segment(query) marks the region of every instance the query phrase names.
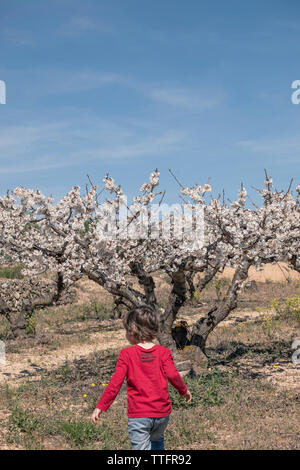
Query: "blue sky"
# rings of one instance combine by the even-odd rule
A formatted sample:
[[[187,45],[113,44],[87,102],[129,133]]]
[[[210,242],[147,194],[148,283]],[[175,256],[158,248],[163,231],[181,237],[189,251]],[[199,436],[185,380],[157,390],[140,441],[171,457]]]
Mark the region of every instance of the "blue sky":
[[[159,168],[161,175],[161,189],[167,189],[167,202],[176,202],[179,188],[168,172],[170,167],[184,185],[203,184],[210,180],[215,196],[224,189],[229,199],[235,199],[242,180],[254,201],[258,200],[251,186],[262,187],[265,167],[272,176],[277,189],[286,189],[292,176],[295,184],[300,184],[300,106],[291,103],[292,82],[300,78],[300,3],[296,0],[233,1],[123,0],[0,0],[0,79],[5,81],[7,89],[7,103],[0,106],[0,194],[19,185],[41,189],[45,194],[60,198],[75,185],[85,186],[87,173],[102,188],[102,179],[107,171],[122,185],[125,193],[132,198],[153,169]]]

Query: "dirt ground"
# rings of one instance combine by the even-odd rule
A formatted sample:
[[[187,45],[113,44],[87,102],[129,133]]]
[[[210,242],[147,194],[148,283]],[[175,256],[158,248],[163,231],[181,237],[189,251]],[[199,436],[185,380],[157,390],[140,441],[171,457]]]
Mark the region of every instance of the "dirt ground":
[[[74,335],[72,335],[71,344],[67,343],[53,350],[44,345],[39,344],[32,348],[25,349],[21,351],[17,348],[16,352],[6,352],[6,364],[1,364],[0,383],[4,383],[8,381],[10,385],[16,385],[25,378],[31,376],[38,380],[40,372],[58,367],[66,361],[73,361],[84,357],[94,352],[110,349],[120,349],[128,344],[122,326],[121,320],[104,320],[96,332],[90,331],[84,343],[74,341]],[[286,263],[277,263],[273,265],[266,265],[262,271],[250,270],[249,280],[255,280],[268,286],[268,283],[284,283],[287,277],[296,282],[300,279],[300,274],[289,269]],[[77,302],[73,305],[81,306],[96,299],[104,305],[112,306],[111,296],[99,286],[85,277],[77,283]],[[295,387],[299,386],[298,366],[293,365],[290,361],[280,360],[277,366],[281,372],[280,378],[278,372],[266,366],[262,372],[269,380],[274,381],[281,387]],[[275,317],[275,312],[271,310],[261,312],[249,309],[238,309],[231,313],[227,320],[223,321],[219,326],[222,330],[229,326],[257,322],[267,317]],[[204,309],[191,305],[182,309],[178,317],[178,321],[183,320],[188,321],[190,328],[203,314]],[[169,285],[162,276],[156,275],[155,280],[158,291],[169,291]],[[78,334],[82,327],[82,322],[72,322],[72,328]],[[221,276],[231,278],[233,273],[232,268],[226,268]],[[110,331],[105,331],[106,327]]]
[[[280,262],[272,264],[266,264],[259,272],[252,265],[249,270],[249,281],[254,280],[260,282],[272,281],[273,282],[283,282],[288,279],[296,281],[300,280],[300,274],[296,271],[289,268],[287,263],[283,262]],[[234,272],[234,268],[226,267],[223,273],[218,276],[220,276],[232,278]]]
[[[50,375],[63,370],[63,380],[69,382],[68,374],[75,374],[77,367],[81,375],[88,377],[93,368],[89,365],[94,357],[103,357],[103,366],[100,370],[100,375],[106,371],[101,380],[108,381],[113,371],[116,358],[121,348],[128,346],[121,320],[112,318],[111,313],[113,305],[111,296],[100,287],[83,277],[77,284],[77,302],[67,307],[55,307],[46,311],[41,311],[37,319],[37,330],[35,335],[30,335],[24,340],[10,340],[6,342],[6,364],[0,364],[0,387],[12,396],[27,387],[31,387],[37,394],[41,383]],[[209,339],[208,350],[211,360],[208,370],[226,374],[239,374],[248,384],[245,389],[258,381],[274,387],[272,394],[279,394],[281,398],[288,394],[292,394],[291,406],[295,406],[300,399],[300,365],[293,364],[291,360],[292,351],[291,346],[293,340],[300,337],[299,325],[287,319],[280,319],[270,304],[273,298],[281,300],[299,293],[300,279],[298,274],[288,270],[284,262],[279,265],[269,265],[261,272],[250,272],[249,280],[257,280],[258,289],[246,291],[241,295],[237,309],[223,322],[219,325]],[[219,294],[214,285],[210,285],[199,299],[187,302],[177,319],[186,321],[191,329],[196,321],[203,316]],[[166,300],[170,287],[168,280],[159,274],[154,278],[162,306]],[[11,437],[8,424],[13,412],[5,407],[8,402],[4,398],[0,411],[0,421]],[[44,448],[74,448],[47,434],[43,442]],[[0,441],[0,448],[24,448],[24,440],[15,439],[11,444],[5,437],[5,430]],[[251,444],[238,442],[237,447],[249,448],[254,445],[263,445],[257,435]],[[174,430],[179,448],[184,448],[184,440]],[[298,426],[293,424],[292,440],[286,446],[295,446],[295,430]],[[221,277],[225,278],[233,274],[228,267]],[[199,443],[193,443],[190,448],[201,448]],[[114,412],[118,415],[121,399]],[[288,422],[282,420],[282,426],[289,426]],[[109,357],[109,367],[104,364]],[[224,447],[233,448],[229,442]],[[51,393],[45,389],[45,397]],[[78,391],[83,384],[78,383]],[[213,446],[208,438],[208,446]],[[268,427],[265,421],[266,435]],[[66,389],[66,400],[69,393]]]

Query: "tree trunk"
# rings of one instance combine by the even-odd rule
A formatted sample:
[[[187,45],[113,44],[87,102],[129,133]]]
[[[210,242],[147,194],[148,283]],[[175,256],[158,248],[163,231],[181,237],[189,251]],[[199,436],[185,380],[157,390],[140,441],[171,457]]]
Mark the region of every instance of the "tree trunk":
[[[15,338],[18,337],[25,336],[26,332],[27,322],[25,318],[25,312],[23,311],[11,311],[8,317],[7,318],[10,324],[10,328],[12,333]]]
[[[191,344],[197,346],[206,355],[205,348],[207,339],[210,333],[214,330],[216,326],[228,316],[230,312],[236,308],[237,304],[237,298],[242,282],[247,279],[251,261],[246,259],[242,262],[241,266],[236,269],[232,282],[227,290],[226,294],[220,302],[209,311],[207,317],[200,319],[194,326],[192,333]]]
[[[176,368],[183,377],[191,371],[191,361],[184,350],[180,351],[177,349],[173,334],[172,333],[172,328],[178,312],[186,300],[186,278],[184,270],[179,270],[171,275],[172,284],[172,288],[165,311],[160,317],[160,321],[158,339],[160,344],[171,350]]]
[[[11,331],[14,337],[21,336],[25,335],[26,329],[26,322],[24,312],[10,310],[8,306],[4,300],[0,298],[0,314],[4,316],[6,316],[5,317],[9,323]]]
[[[158,339],[161,344],[169,348],[173,352],[175,353],[177,349],[174,341],[172,337],[172,329],[173,323],[176,318],[178,312],[181,307],[184,303],[186,299],[186,281],[185,274],[183,270],[179,270],[176,272],[171,274],[172,288],[171,292],[168,299],[167,305],[164,312],[160,318]]]
[[[35,310],[45,308],[53,305],[60,300],[65,287],[64,288],[63,276],[61,272],[58,272],[55,287],[55,289],[51,292],[32,299],[25,298],[22,302],[21,311],[17,310],[10,310],[5,301],[0,298],[0,313],[6,317],[10,325],[11,331],[14,337],[23,336],[27,333],[27,328],[33,329],[30,323],[30,320]]]
[[[196,291],[194,283],[194,277],[195,273],[193,272],[187,272],[186,276],[187,284],[188,282],[189,292],[189,296],[191,300],[194,298],[195,291]]]

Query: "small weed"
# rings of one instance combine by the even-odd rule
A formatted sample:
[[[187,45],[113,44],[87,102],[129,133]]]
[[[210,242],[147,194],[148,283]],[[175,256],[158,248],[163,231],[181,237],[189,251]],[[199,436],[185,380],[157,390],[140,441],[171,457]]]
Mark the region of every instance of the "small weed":
[[[92,444],[100,438],[101,434],[101,428],[90,423],[84,421],[72,422],[61,422],[61,431],[65,436],[68,442],[76,447],[80,447],[80,448],[88,446]]]
[[[0,267],[0,278],[15,279],[22,279],[23,277],[21,273],[23,266],[21,265],[14,265],[16,266],[6,267]]]
[[[300,294],[295,295],[287,298],[282,301],[280,301],[275,298],[271,299],[271,305],[273,309],[276,313],[278,317],[283,319],[287,321],[292,321],[292,322],[296,321],[296,323],[300,325]]]
[[[15,431],[17,430],[24,433],[30,434],[38,428],[41,424],[39,420],[33,415],[29,411],[21,409],[19,405],[15,404],[12,409],[11,414],[9,418],[9,427],[10,431]]]
[[[212,373],[205,374],[196,378],[184,377],[184,381],[192,395],[192,402],[189,404],[184,400],[172,386],[169,390],[172,403],[173,409],[196,407],[200,404],[207,406],[213,406],[220,405],[224,400],[222,393],[222,389],[227,383],[227,377],[221,372],[216,369],[214,369]]]
[[[221,278],[215,281],[214,284],[215,290],[216,288],[217,299],[219,299],[221,294],[222,289],[223,289],[228,286],[229,286],[230,282],[229,279],[222,277]]]
[[[33,315],[33,312],[29,312],[25,314],[26,329],[25,327],[26,334],[31,334],[35,335],[36,333],[36,324],[35,319]]]
[[[104,306],[96,299],[92,299],[88,307],[89,314],[91,314],[98,320],[112,319],[115,317],[114,316],[113,312],[109,310]]]
[[[203,293],[197,290],[195,290],[193,294],[193,301],[194,299],[196,303],[202,302],[201,301],[203,297]]]
[[[278,329],[279,323],[279,322],[276,318],[272,317],[265,317],[262,321],[262,325],[265,332],[270,339],[272,338],[276,329]]]

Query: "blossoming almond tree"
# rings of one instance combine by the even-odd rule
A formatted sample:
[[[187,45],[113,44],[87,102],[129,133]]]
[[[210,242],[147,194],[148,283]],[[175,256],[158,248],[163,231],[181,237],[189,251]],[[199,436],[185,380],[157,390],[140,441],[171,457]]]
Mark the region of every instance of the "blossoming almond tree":
[[[0,314],[6,317],[14,337],[24,334],[35,310],[44,308],[61,303],[66,303],[70,301],[65,294],[66,287],[71,284],[65,281],[68,268],[66,250],[68,243],[59,236],[55,230],[51,232],[42,213],[43,209],[53,204],[53,199],[44,197],[39,190],[35,191],[17,187],[12,193],[0,198],[0,253],[3,260],[8,258],[13,262],[23,264],[24,279],[19,280],[9,287],[6,283],[0,285]],[[34,278],[47,271],[55,272],[55,278],[48,283],[38,282]],[[57,209],[60,213],[60,204]],[[20,203],[16,202],[19,197]]]
[[[209,335],[216,327],[237,305],[238,295],[248,276],[249,269],[252,265],[259,269],[267,262],[286,259],[299,270],[299,187],[297,187],[298,197],[294,199],[289,190],[285,193],[272,190],[272,181],[267,176],[264,190],[259,191],[264,204],[252,210],[244,208],[247,193],[243,185],[239,193],[238,200],[228,206],[218,198],[205,202],[205,194],[211,191],[210,185],[182,188],[182,196],[191,200],[188,206],[192,219],[182,214],[180,205],[170,213],[160,218],[156,216],[163,206],[161,197],[153,212],[153,202],[160,194],[155,192],[159,182],[159,173],[157,169],[151,174],[149,182],[141,186],[140,195],[135,197],[127,212],[127,202],[121,187],[116,185],[113,179],[106,175],[104,182],[109,196],[103,204],[99,204],[96,186],[91,185],[84,196],[80,194],[80,189],[77,185],[57,204],[37,191],[19,188],[0,200],[0,206],[3,216],[0,225],[0,242],[5,253],[10,255],[13,259],[26,265],[25,273],[31,276],[47,270],[60,273],[62,286],[65,290],[84,274],[112,294],[119,305],[129,308],[143,304],[151,305],[160,312],[160,324],[159,341],[175,351],[175,343],[171,335],[174,322],[187,297],[187,280],[196,273],[201,273],[199,287],[201,291],[227,264],[236,270],[225,295],[193,327],[186,343],[196,346],[205,353],[206,342]],[[161,309],[157,300],[155,281],[153,275],[158,271],[168,274],[171,282],[171,288],[165,308]],[[198,244],[198,233],[194,221],[199,209],[203,217],[203,239]],[[135,289],[130,281],[132,277],[136,279],[139,287]]]
[[[296,201],[290,193],[291,184],[287,192],[281,191],[272,191],[272,179],[266,175],[265,189],[258,191],[264,201],[262,207],[255,206],[255,210],[245,209],[245,200],[247,193],[243,187],[239,193],[238,201],[231,204],[231,209],[215,200],[207,207],[209,214],[209,222],[206,226],[218,231],[226,242],[223,248],[228,253],[229,265],[235,268],[234,276],[225,296],[209,311],[206,317],[200,319],[195,325],[192,332],[192,342],[204,349],[207,338],[210,333],[237,305],[238,293],[245,284],[250,266],[254,266],[259,270],[266,262],[275,262],[284,259],[290,263],[290,267],[299,270],[300,217],[299,206],[299,200],[300,186],[296,188],[297,196]]]

